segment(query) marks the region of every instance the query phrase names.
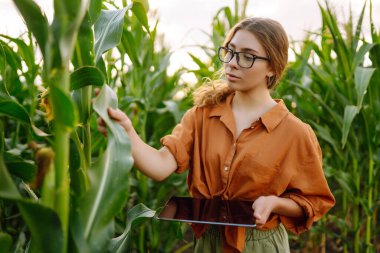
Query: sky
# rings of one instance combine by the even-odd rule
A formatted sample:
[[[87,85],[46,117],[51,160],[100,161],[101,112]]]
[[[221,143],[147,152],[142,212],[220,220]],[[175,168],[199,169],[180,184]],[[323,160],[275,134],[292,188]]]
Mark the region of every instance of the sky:
[[[221,7],[230,6],[232,10],[234,5],[234,0],[150,0],[150,9],[158,9],[160,17],[158,28],[160,32],[164,33],[167,45],[175,51],[171,59],[173,66],[183,65],[190,68],[195,67],[186,52],[191,49],[185,47],[191,45],[202,45],[207,44],[208,40],[203,31],[210,34],[212,18]],[[247,16],[266,17],[274,19],[280,22],[288,34],[291,41],[297,40],[301,40],[305,37],[306,31],[315,30],[321,26],[321,15],[319,9],[317,0],[250,0],[247,9]],[[348,19],[350,3],[354,18],[358,18],[365,0],[330,0],[329,2],[339,14],[339,20],[343,22]],[[372,0],[373,10],[373,19],[378,30],[380,29],[380,0]],[[369,28],[368,22],[369,8],[367,8],[365,20],[363,27]],[[194,47],[192,50],[197,51]]]
[[[158,31],[164,34],[166,45],[173,50],[174,53],[171,59],[173,69],[179,68],[181,64],[190,68],[194,67],[191,62],[186,52],[190,50],[201,57],[200,52],[193,48],[185,47],[197,44],[204,45],[208,43],[208,38],[204,33],[210,33],[212,18],[220,8],[227,6],[233,8],[234,0],[149,0],[151,10],[157,9],[159,20]],[[247,16],[268,17],[279,21],[287,32],[291,41],[296,40],[301,40],[305,35],[305,31],[315,30],[321,26],[321,18],[317,0],[250,0],[248,5],[247,12]],[[0,33],[17,36],[24,31],[25,27],[14,6],[12,0],[0,0]],[[330,0],[329,2],[340,15],[340,21],[347,21],[350,5],[355,19],[358,17],[365,0]],[[372,0],[373,8],[373,18],[378,31],[380,28],[380,0]],[[48,17],[52,15],[52,0],[34,0],[40,5],[42,10],[46,12]],[[367,8],[364,27],[369,29],[368,20],[368,8]]]

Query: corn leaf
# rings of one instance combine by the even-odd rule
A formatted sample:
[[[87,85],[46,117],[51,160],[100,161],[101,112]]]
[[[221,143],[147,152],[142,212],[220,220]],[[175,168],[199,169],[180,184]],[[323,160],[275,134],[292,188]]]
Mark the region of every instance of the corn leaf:
[[[13,199],[17,199],[21,197],[10,175],[7,170],[6,166],[3,159],[3,149],[2,147],[0,154],[0,198]],[[2,131],[2,140],[4,140],[4,136]]]
[[[126,252],[127,248],[127,244],[132,227],[136,227],[137,226],[143,221],[147,218],[153,218],[156,212],[150,209],[144,205],[145,204],[140,203],[129,210],[127,214],[126,226],[124,231],[121,235],[116,238],[112,239],[111,245],[109,251],[110,252],[119,253]]]
[[[91,24],[94,24],[99,16],[101,12],[102,4],[103,1],[101,0],[91,0],[89,6],[89,15],[91,19]]]
[[[30,162],[31,161],[19,160],[15,160],[5,161],[7,168],[9,168],[9,172],[12,174],[17,176],[23,180],[23,181],[30,182],[32,181],[36,173],[37,169],[34,163]]]
[[[17,7],[21,14],[24,19],[29,31],[31,31],[35,38],[44,57],[46,57],[49,34],[49,26],[47,18],[41,11],[38,5],[34,1],[30,0],[13,0],[13,1]]]
[[[352,65],[355,70],[364,60],[364,56],[377,44],[365,44],[361,46],[359,50],[355,55],[353,60],[353,64]]]
[[[136,49],[137,48],[135,40],[131,33],[128,30],[124,29],[123,35],[121,39],[121,43],[122,47],[128,55],[134,66],[140,66],[141,64],[140,62],[138,53]]]
[[[8,234],[0,231],[0,252],[2,252],[6,253],[10,252],[10,251],[12,244],[12,237]]]
[[[4,94],[0,94],[0,115],[4,115],[20,121],[25,124],[30,124],[30,119],[28,114],[24,107],[17,102],[17,101],[13,99],[9,96]]]
[[[94,109],[105,121],[109,129],[107,149],[105,151],[89,170],[90,189],[85,195],[76,199],[76,203],[80,218],[77,222],[82,223],[84,236],[92,252],[105,252],[114,233],[114,217],[120,212],[127,202],[129,185],[128,180],[133,161],[131,153],[130,141],[124,130],[120,125],[109,118],[107,111],[108,107],[117,108],[117,97],[110,87],[105,85],[100,92],[93,104]]]
[[[123,22],[124,16],[129,7],[124,8],[119,10],[102,10],[99,17],[94,25],[95,37],[95,62],[98,62],[102,54],[106,51],[110,49],[119,44],[122,35],[123,29]]]
[[[346,144],[350,128],[354,118],[359,112],[359,110],[357,106],[352,105],[348,105],[345,107],[344,114],[342,130],[342,134],[341,143],[343,149],[345,145]]]
[[[87,13],[82,22],[78,32],[77,39],[76,47],[74,52],[73,63],[76,69],[77,68],[84,66],[93,66],[95,62],[94,61],[94,35],[92,27],[91,19],[88,13]]]
[[[374,68],[369,68],[357,67],[355,70],[355,88],[357,95],[357,104],[358,108],[361,108],[363,100],[364,97],[367,92],[367,90],[368,86],[373,74],[376,69]]]
[[[56,213],[52,209],[48,208],[37,202],[34,202],[22,199],[16,201],[21,213],[31,232],[31,253],[48,252],[52,252],[63,253],[63,233],[59,219]]]
[[[89,66],[85,66],[78,69],[73,72],[70,77],[70,82],[71,90],[82,88],[86,86],[92,85],[97,86],[102,86],[104,83],[104,78],[102,73],[98,68]]]
[[[63,235],[59,219],[56,213],[52,210],[44,206],[39,203],[24,199],[22,199],[7,169],[3,159],[4,147],[2,142],[0,148],[0,198],[1,198],[16,202],[21,213],[31,232],[31,253],[46,252],[54,252],[61,253],[63,248]],[[0,132],[1,140],[4,140],[4,131],[2,123],[0,121]]]
[[[2,46],[4,54],[4,58],[5,62],[6,63],[14,70],[21,69],[21,59],[19,55],[13,51],[11,47],[9,46],[4,42],[0,40],[0,45]]]
[[[149,34],[150,34],[150,32],[147,15],[146,16],[147,8],[146,10],[147,2],[148,1],[134,0],[133,0],[133,4],[131,9],[132,11],[139,21],[144,27]],[[144,2],[146,2],[145,6],[144,3]]]
[[[35,59],[34,55],[33,48],[27,45],[23,40],[15,38],[10,37],[6,35],[0,34],[1,37],[8,39],[8,40],[13,42],[17,45],[18,49],[18,52],[21,57],[25,62],[28,67],[29,68],[33,68],[31,67],[35,66]]]
[[[2,44],[0,42],[0,74],[2,75],[5,71],[6,62],[5,53],[4,49]]]
[[[59,50],[62,61],[64,65],[68,64],[72,56],[73,50],[75,46],[78,31],[87,12],[89,0],[80,0],[76,1],[68,0],[54,0],[54,6],[55,12],[53,26],[55,29],[54,35],[56,36],[55,40],[59,42]]]

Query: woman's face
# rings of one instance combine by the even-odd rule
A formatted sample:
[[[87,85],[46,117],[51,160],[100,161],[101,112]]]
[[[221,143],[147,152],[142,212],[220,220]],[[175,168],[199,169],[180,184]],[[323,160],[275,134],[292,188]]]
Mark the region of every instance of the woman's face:
[[[252,92],[263,89],[267,89],[267,76],[272,76],[273,74],[269,66],[270,66],[267,60],[260,59],[256,59],[252,67],[247,69],[248,68],[243,68],[238,65],[237,60],[236,53],[232,60],[228,63],[224,63],[224,69],[227,80],[229,87],[236,91],[247,92]],[[262,46],[257,39],[255,35],[248,31],[244,30],[237,31],[227,47],[231,49],[235,52],[245,52],[254,55],[263,57],[267,57],[266,53]]]

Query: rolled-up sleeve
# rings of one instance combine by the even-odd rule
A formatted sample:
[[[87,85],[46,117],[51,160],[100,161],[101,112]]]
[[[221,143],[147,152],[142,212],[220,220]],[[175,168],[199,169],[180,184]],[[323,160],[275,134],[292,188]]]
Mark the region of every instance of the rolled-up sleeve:
[[[293,200],[304,210],[305,216],[300,218],[289,217],[285,216],[280,217],[281,221],[288,230],[296,234],[299,234],[307,230],[311,227],[312,223],[318,220],[334,206],[335,200],[330,190],[322,168],[322,156],[320,147],[316,137],[313,131],[309,125],[306,125],[307,138],[304,138],[296,142],[297,147],[295,152],[297,155],[292,157],[296,159],[293,163],[295,169],[287,190],[282,196]]]
[[[163,146],[169,149],[175,158],[177,163],[177,168],[176,173],[181,173],[188,169],[190,164],[193,151],[194,141],[195,112],[196,108],[192,108],[186,112],[181,121],[173,130],[171,134],[165,136],[160,140]]]

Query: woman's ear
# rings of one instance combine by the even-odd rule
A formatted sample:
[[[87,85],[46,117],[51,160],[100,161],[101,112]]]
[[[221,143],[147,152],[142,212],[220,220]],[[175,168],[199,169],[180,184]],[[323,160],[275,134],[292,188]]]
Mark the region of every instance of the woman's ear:
[[[266,78],[272,78],[274,76],[274,72],[271,70],[269,70],[266,76],[268,77]]]
[[[266,76],[267,82],[267,87],[270,88],[272,87],[275,79],[275,76],[273,75],[268,75]]]

